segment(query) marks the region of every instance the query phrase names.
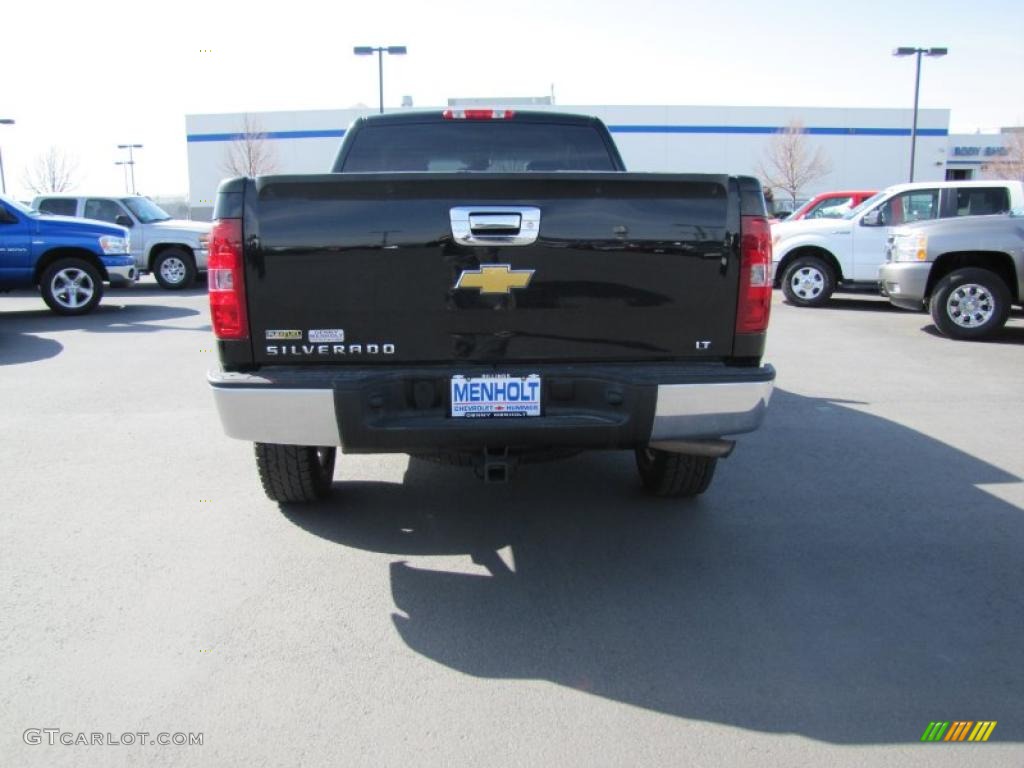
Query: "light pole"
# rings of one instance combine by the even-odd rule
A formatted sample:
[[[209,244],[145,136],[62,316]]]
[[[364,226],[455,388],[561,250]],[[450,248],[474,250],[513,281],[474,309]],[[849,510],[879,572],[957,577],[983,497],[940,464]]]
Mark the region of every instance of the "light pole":
[[[119,149],[127,149],[129,154],[129,160],[125,163],[130,167],[131,179],[131,193],[134,194],[136,193],[134,174],[134,163],[133,150],[143,148],[143,145],[139,144],[129,144],[131,143],[117,145]]]
[[[947,55],[949,48],[941,47],[922,48],[918,47],[897,47],[893,52],[894,56],[916,55],[916,68],[912,128],[909,182],[913,182],[914,174],[917,128],[921,63],[922,54],[932,57],[939,57]]]
[[[6,194],[6,187],[2,155],[2,150],[0,150],[0,193]],[[15,124],[14,119],[2,118],[0,121],[0,125],[11,125]]]
[[[129,192],[128,175],[128,167],[131,163],[128,161],[115,161],[115,165],[122,166],[124,174],[124,181],[126,194],[130,193]]]
[[[383,47],[361,46],[357,46],[353,48],[354,55],[371,55],[377,52],[379,61],[379,111],[383,114],[383,55],[385,52],[391,55],[404,55],[408,52],[406,46],[389,46]]]

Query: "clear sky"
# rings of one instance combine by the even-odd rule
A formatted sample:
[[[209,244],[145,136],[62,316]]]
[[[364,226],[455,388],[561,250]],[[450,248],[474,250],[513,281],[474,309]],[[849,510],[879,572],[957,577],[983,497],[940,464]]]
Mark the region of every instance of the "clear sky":
[[[920,106],[952,109],[952,132],[990,131],[1024,122],[1024,0],[868,0],[830,4],[802,0],[701,2],[645,0],[520,0],[508,3],[385,0],[339,3],[294,0],[233,2],[180,0],[173,3],[57,0],[49,3],[5,2],[0,32],[4,76],[0,90],[0,118],[16,119],[16,126],[0,126],[0,140],[9,192],[24,199],[32,195],[22,182],[24,168],[52,144],[78,157],[79,192],[118,193],[124,188],[118,143],[142,143],[135,175],[139,191],[148,195],[183,194],[187,188],[184,114],[338,108],[377,104],[377,58],[353,56],[353,45],[407,45],[409,55],[385,59],[385,105],[397,107],[407,93],[417,106],[443,105],[449,97],[542,96],[554,91],[558,105],[641,104],[907,108],[913,103],[914,58],[894,58],[890,51],[897,46],[948,46],[948,57],[923,60]]]

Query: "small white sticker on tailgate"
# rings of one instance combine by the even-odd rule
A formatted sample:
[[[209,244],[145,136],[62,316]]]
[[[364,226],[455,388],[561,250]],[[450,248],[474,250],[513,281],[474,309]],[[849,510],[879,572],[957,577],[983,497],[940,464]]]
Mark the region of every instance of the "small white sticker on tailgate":
[[[310,329],[308,332],[310,342],[319,343],[327,343],[344,342],[345,338],[345,333],[343,329]]]

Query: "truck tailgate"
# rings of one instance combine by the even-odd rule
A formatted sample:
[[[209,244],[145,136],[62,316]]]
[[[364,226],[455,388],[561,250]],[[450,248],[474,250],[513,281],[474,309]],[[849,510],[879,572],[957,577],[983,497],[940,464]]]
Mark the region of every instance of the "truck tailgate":
[[[455,174],[409,173],[261,177],[246,191],[245,277],[254,360],[257,364],[354,363],[553,361],[637,361],[723,358],[732,352],[739,274],[739,211],[726,176],[609,173]],[[531,229],[532,215],[539,215],[539,226]]]

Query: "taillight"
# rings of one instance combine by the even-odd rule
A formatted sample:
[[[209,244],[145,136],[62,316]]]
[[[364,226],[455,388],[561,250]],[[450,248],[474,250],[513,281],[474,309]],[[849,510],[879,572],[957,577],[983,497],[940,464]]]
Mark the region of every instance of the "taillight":
[[[768,325],[772,296],[772,289],[770,271],[772,256],[772,250],[770,226],[764,216],[741,216],[741,249],[740,288],[737,312],[736,333],[753,333],[764,332]]]
[[[248,331],[245,296],[242,250],[242,222],[238,219],[222,219],[216,221],[210,234],[208,262],[208,285],[212,327],[217,338],[239,340],[248,338]]]
[[[477,109],[445,109],[442,114],[443,119],[449,120],[456,119],[482,120],[499,119],[510,119],[514,117],[515,112],[511,110]]]

